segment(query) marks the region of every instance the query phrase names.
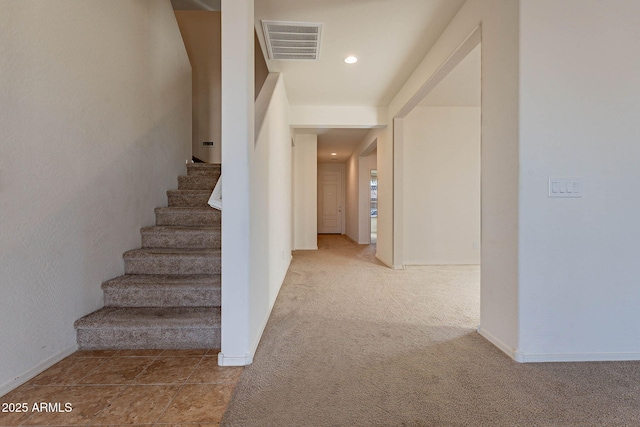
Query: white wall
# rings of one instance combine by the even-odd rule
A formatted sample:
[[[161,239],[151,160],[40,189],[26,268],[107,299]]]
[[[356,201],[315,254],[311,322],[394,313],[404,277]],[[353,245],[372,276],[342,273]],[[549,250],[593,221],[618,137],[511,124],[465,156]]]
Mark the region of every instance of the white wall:
[[[416,107],[404,120],[404,261],[406,265],[437,264],[480,264],[480,107]]]
[[[638,317],[640,262],[639,239],[640,198],[636,195],[640,182],[640,149],[638,137],[640,133],[640,58],[637,54],[640,50],[640,2],[633,0],[613,0],[605,2],[590,0],[523,0],[521,4],[520,211],[520,356],[522,360],[573,360],[640,359],[640,323]],[[583,181],[583,197],[578,199],[552,199],[547,197],[548,177],[580,177]]]
[[[293,201],[294,205],[293,214],[294,250],[317,250],[317,134],[295,134],[293,154],[294,158],[293,185],[294,190]]]
[[[222,308],[221,351],[218,362],[222,365],[241,365],[250,364],[253,358],[250,320],[251,264],[251,224],[250,161],[255,142],[255,98],[254,49],[253,0],[222,0],[222,74],[222,140],[230,142],[222,145],[222,162],[224,205],[222,216]]]
[[[481,333],[512,357],[517,347],[518,333],[518,104],[519,38],[519,2],[511,0],[468,0],[396,96],[389,107],[389,123],[419,90],[437,71],[475,29],[482,24],[482,219],[482,247]],[[401,194],[394,194],[394,149],[393,130],[389,128],[378,136],[379,209],[377,255],[379,259],[389,265],[402,266],[403,260],[394,258],[394,238],[402,239],[403,234],[393,235],[402,228],[394,225],[394,215],[402,215],[401,210],[394,212],[394,202]]]
[[[222,365],[246,365],[252,363],[253,357],[291,259],[292,225],[292,174],[291,135],[289,123],[289,105],[282,76],[276,73],[269,74],[254,102],[255,73],[254,68],[254,0],[222,0],[222,88],[222,135],[225,142],[222,147],[224,208],[222,222],[222,283],[222,348],[217,361]]]
[[[289,123],[289,106],[282,74],[270,72],[256,101],[256,142],[250,151],[251,191],[251,254],[250,274],[251,282],[249,297],[250,308],[249,339],[251,354],[255,351],[291,261],[292,203],[292,173],[291,166],[292,144]]]
[[[123,274],[122,252],[140,246],[139,227],[154,224],[154,207],[166,205],[165,190],[176,187],[176,176],[185,172],[185,160],[191,157],[191,69],[169,0],[69,0],[64,2],[20,1],[0,1],[0,153],[0,268],[1,274],[0,321],[0,396],[77,348],[73,321],[102,306],[101,281]]]

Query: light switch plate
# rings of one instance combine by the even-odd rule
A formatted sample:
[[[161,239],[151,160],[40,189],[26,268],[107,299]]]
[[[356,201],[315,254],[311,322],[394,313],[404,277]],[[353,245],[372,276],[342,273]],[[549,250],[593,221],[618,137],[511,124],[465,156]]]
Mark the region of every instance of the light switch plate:
[[[582,186],[582,180],[579,178],[563,178],[549,177],[549,190],[548,197],[553,198],[581,198],[583,189]]]

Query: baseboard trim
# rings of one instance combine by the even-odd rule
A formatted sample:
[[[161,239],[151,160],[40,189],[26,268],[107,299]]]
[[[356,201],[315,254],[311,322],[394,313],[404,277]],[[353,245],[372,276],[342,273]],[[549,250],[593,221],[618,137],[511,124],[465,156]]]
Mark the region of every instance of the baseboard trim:
[[[389,262],[382,258],[376,253],[375,258],[381,262],[386,266],[391,269],[396,270],[403,270],[405,269],[405,265],[395,265]]]
[[[521,363],[523,362],[516,357],[517,351],[512,348],[501,340],[489,332],[484,329],[479,325],[477,329],[478,333],[503,352],[508,356],[514,360]]]
[[[0,386],[0,396],[2,396],[17,388],[52,366],[72,354],[77,351],[78,347],[76,343],[66,349],[52,356],[9,381],[1,385]]]
[[[518,362],[525,363],[556,362],[587,362],[610,361],[636,361],[640,360],[640,353],[636,352],[602,353],[545,353],[532,354],[530,353],[525,353],[519,350],[516,354]]]
[[[218,355],[218,366],[246,366],[252,364],[253,360],[253,355],[249,354],[245,354],[244,356],[225,356],[221,351]]]

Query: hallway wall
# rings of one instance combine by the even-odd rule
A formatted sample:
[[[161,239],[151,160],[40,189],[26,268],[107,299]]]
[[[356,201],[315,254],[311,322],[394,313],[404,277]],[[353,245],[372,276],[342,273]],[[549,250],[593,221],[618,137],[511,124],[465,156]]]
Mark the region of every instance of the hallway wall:
[[[165,190],[176,187],[176,176],[185,172],[185,161],[191,157],[191,69],[169,0],[69,0],[62,2],[25,0],[0,2],[0,151],[0,215],[2,222],[0,241],[1,296],[0,301],[0,395],[75,350],[74,320],[102,306],[101,281],[123,274],[122,252],[140,246],[139,227],[154,224],[154,208],[166,204]]]
[[[404,265],[480,264],[480,107],[417,107],[405,118],[404,163]]]

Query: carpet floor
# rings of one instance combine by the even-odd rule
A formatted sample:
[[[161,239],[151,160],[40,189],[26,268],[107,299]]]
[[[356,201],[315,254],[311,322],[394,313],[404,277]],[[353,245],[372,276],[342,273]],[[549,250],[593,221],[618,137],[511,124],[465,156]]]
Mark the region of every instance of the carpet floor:
[[[441,266],[415,267],[402,271],[389,270],[374,259],[374,246],[357,246],[342,236],[319,236],[319,251],[296,252],[252,364],[243,372],[221,426],[613,426],[640,426],[640,362],[554,363],[517,364],[474,331],[479,321],[479,266]]]

